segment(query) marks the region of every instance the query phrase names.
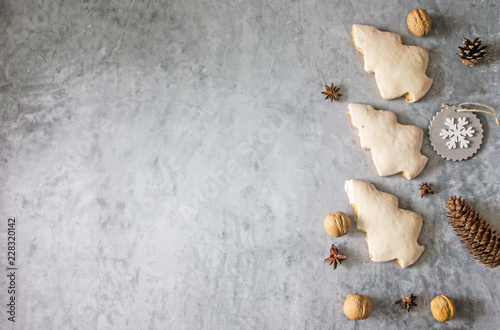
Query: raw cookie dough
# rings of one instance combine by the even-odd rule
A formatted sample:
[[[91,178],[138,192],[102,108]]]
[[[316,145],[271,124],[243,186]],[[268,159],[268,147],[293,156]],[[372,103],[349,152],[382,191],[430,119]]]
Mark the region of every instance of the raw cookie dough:
[[[375,73],[375,79],[381,96],[385,99],[392,99],[404,96],[408,102],[416,102],[428,92],[432,84],[433,80],[425,74],[428,64],[429,57],[426,49],[416,46],[403,45],[401,36],[395,33],[379,31],[376,27],[366,25],[354,24],[352,28],[352,35],[355,46],[364,56],[364,69],[368,72]]]
[[[375,186],[370,182],[358,180],[348,180],[345,184],[345,190],[355,213],[355,221],[358,229],[365,232],[371,259],[376,262],[383,262],[395,259],[402,268],[406,268],[418,260],[425,248],[417,242],[423,221],[421,215],[412,211],[401,209],[398,206],[398,198],[391,194],[377,190]]]
[[[420,153],[423,140],[423,130],[418,127],[410,125],[402,125],[397,122],[397,117],[392,111],[379,110],[375,110],[371,105],[352,103],[348,105],[349,113],[353,126],[359,131],[359,135],[362,149],[371,150],[372,159],[376,167],[377,173],[381,176],[389,176],[402,172],[402,175],[409,180],[414,178],[423,170],[429,158]]]

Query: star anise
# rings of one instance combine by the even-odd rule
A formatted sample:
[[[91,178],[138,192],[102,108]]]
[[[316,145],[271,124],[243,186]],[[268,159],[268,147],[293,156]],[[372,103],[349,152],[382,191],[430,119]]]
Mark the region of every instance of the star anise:
[[[342,260],[346,260],[346,256],[342,255],[341,256],[338,252],[337,246],[336,248],[335,244],[332,244],[331,248],[330,249],[330,257],[324,260],[324,262],[329,262],[331,266],[333,263],[333,270],[335,270],[338,264],[340,265]]]
[[[421,183],[419,188],[418,188],[420,191],[421,199],[424,195],[429,194],[433,194],[433,192],[431,188],[431,184],[427,183],[428,182],[425,182]]]
[[[335,87],[332,82],[331,86],[325,85],[326,91],[320,92],[325,95],[326,95],[325,99],[330,99],[331,102],[333,102],[333,100],[339,101],[340,96],[343,96],[339,92],[340,87]]]
[[[414,303],[414,301],[417,297],[418,296],[414,296],[413,293],[394,303],[397,304],[398,304],[402,306],[402,308],[407,308],[408,313],[409,312],[411,307],[413,306],[417,306],[418,305]]]

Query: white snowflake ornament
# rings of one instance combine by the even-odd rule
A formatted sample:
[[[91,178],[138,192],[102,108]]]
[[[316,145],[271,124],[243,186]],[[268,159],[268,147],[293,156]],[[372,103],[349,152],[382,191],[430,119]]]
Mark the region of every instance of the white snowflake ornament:
[[[459,117],[457,125],[455,122],[455,118],[446,118],[445,125],[449,127],[448,129],[442,129],[440,135],[444,139],[449,139],[449,141],[445,143],[448,147],[448,149],[455,149],[458,141],[460,144],[460,148],[468,148],[470,141],[466,140],[466,137],[472,137],[475,132],[473,128],[471,127],[466,128],[466,125],[469,123],[466,117]]]
[[[473,156],[479,149],[482,143],[483,131],[481,123],[475,114],[468,112],[457,112],[458,107],[443,107],[443,109],[435,115],[429,127],[430,142],[436,152],[444,158],[455,161],[465,160]]]

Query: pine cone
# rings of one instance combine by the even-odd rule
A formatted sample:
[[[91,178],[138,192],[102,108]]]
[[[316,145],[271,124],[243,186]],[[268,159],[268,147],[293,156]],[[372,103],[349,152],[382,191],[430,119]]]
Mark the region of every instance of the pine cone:
[[[463,40],[464,47],[457,47],[461,51],[457,54],[461,60],[464,64],[472,67],[479,62],[479,60],[483,58],[486,54],[486,50],[487,46],[480,47],[483,42],[477,36],[472,43],[469,39],[465,38]]]
[[[446,208],[448,208],[447,215],[449,222],[465,246],[476,259],[487,267],[494,268],[500,265],[500,236],[497,231],[490,227],[486,219],[482,217],[464,200],[453,195],[447,202]]]

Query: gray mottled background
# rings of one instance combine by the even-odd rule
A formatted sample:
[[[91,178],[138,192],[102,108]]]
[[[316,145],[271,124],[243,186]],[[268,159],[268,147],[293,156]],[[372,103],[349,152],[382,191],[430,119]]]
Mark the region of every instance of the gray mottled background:
[[[500,130],[491,116],[478,114],[486,133],[480,153],[463,163],[444,160],[433,151],[426,134],[422,152],[430,158],[426,168],[413,182],[398,176],[378,178],[368,152],[362,150],[347,113],[347,103],[360,102],[396,112],[400,122],[426,128],[442,103],[481,102],[500,110],[499,57],[499,1],[346,1],[134,0],[30,1],[0,0],[0,301],[0,329],[213,329],[496,328],[500,319],[499,269],[488,269],[473,260],[446,222],[444,205],[447,198],[456,194],[466,198],[500,230]],[[364,235],[354,227],[344,238],[335,239],[324,233],[323,218],[333,210],[354,214],[343,189],[345,179],[365,179],[400,197],[400,205],[423,214],[424,224],[419,240],[427,248],[416,264],[403,270],[395,262],[371,263]],[[425,47],[431,56],[427,74],[435,80],[430,92],[416,104],[401,99],[386,101],[380,97],[373,76],[363,71],[362,55],[354,49],[350,33],[352,23],[368,24],[401,34],[405,43]],[[7,321],[7,218],[17,218],[16,324]],[[474,69],[463,65],[455,54],[464,37],[482,37],[490,54]],[[364,321],[349,321],[342,312],[343,301],[350,292],[368,295],[374,306],[372,316]],[[406,15],[414,8],[426,8],[433,20],[432,32],[425,38],[414,37],[406,27]],[[445,325],[434,320],[428,304],[438,293],[450,296],[456,302],[457,317]],[[323,262],[333,241],[348,258],[335,272]],[[328,103],[320,93],[330,82],[341,85],[342,101]],[[410,293],[417,294],[417,306],[408,314],[393,303]],[[422,180],[432,183],[436,194],[421,199],[417,187]]]

